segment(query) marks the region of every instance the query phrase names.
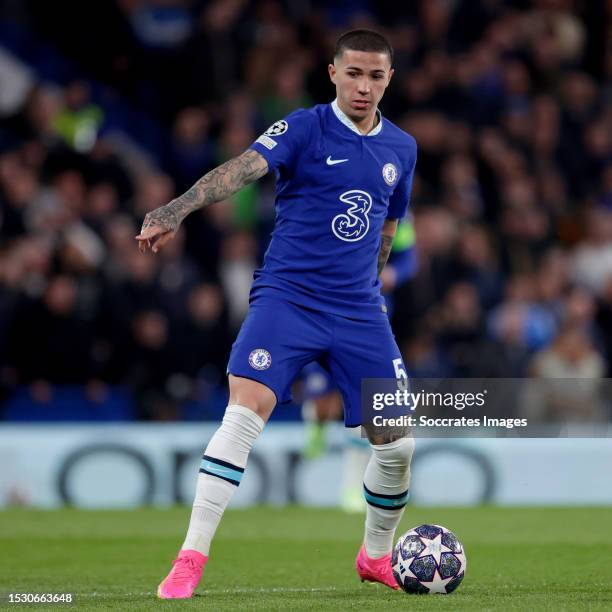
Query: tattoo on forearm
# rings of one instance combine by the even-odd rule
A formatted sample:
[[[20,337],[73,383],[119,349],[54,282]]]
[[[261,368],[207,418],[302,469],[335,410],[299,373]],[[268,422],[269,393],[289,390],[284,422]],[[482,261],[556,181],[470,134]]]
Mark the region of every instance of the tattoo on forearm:
[[[381,245],[378,258],[378,276],[381,273],[389,257],[391,250],[393,241],[393,237],[382,233],[381,238]]]
[[[256,151],[249,149],[241,155],[226,162],[209,172],[200,179],[185,193],[168,204],[148,213],[143,224],[143,229],[152,225],[159,225],[170,231],[175,231],[186,216],[190,213],[198,209],[228,198],[248,184],[260,178],[268,172],[268,166],[266,160]]]

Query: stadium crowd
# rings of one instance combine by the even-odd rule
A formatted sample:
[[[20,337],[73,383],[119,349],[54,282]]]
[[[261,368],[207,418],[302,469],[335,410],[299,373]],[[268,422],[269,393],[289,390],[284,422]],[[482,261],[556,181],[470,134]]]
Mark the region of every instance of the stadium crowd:
[[[365,0],[335,3],[228,0],[120,0],[78,4],[68,21],[54,3],[8,4],[0,18],[14,21],[81,68],[82,78],[53,83],[36,78],[19,103],[0,118],[0,389],[5,402],[26,385],[34,401],[46,402],[57,385],[83,385],[90,398],[104,396],[106,385],[122,385],[134,391],[140,419],[182,418],[181,406],[190,399],[206,402],[206,389],[223,385],[228,350],[247,308],[251,275],[261,260],[274,221],[274,183],[269,177],[247,188],[230,201],[192,215],[169,247],[157,256],[139,254],[134,237],[146,212],[172,199],[217,164],[243,151],[268,125],[298,107],[330,101],[333,93],[325,73],[337,33],[356,26],[385,32],[395,48],[395,76],[381,106],[384,114],[415,137],[419,148],[412,204],[419,268],[415,278],[395,289],[394,326],[410,372],[415,376],[601,378],[612,374],[612,3],[565,0],[375,2]],[[101,85],[138,112],[151,117],[165,137],[155,148],[111,130],[104,96],[93,94]]]

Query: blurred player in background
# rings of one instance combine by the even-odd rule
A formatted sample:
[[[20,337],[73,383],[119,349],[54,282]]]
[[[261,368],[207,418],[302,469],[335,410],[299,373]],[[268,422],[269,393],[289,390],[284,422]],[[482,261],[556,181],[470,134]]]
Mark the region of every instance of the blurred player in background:
[[[277,403],[290,400],[290,386],[304,365],[316,361],[329,371],[343,398],[345,426],[361,426],[360,395],[362,378],[407,378],[404,365],[388,319],[378,277],[388,259],[399,221],[406,215],[416,160],[416,141],[381,115],[377,107],[392,77],[393,52],[386,38],[369,30],[354,30],[339,38],[328,74],[336,87],[337,100],[305,110],[301,109],[274,123],[247,151],[208,173],[183,195],[146,215],[138,240],[141,251],[159,251],[173,236],[188,213],[226,198],[273,169],[276,174],[276,225],[261,269],[256,272],[250,298],[250,310],[231,351],[228,367],[230,396],[223,422],[208,444],[203,457],[188,532],[172,569],[157,591],[160,598],[191,598],[208,558],[211,541],[224,512],[243,475],[249,452]],[[405,436],[378,435],[364,422],[373,453],[363,477],[367,505],[364,542],[355,561],[359,578],[398,588],[389,565],[394,534],[407,500],[414,440]]]
[[[315,459],[325,452],[327,424],[341,418],[343,413],[342,395],[336,387],[329,373],[316,363],[311,363],[302,372],[301,388],[303,401],[302,409],[306,430],[306,440],[303,455],[308,459]],[[382,285],[381,291],[385,299],[389,318],[392,319],[394,290],[413,277],[417,270],[418,260],[415,245],[415,236],[411,215],[408,215],[399,225],[393,241],[390,257],[380,276]],[[370,458],[370,446],[362,436],[360,428],[352,429],[347,428],[342,460],[343,470],[340,498],[341,508],[347,512],[361,512],[366,510],[366,503],[362,489],[363,474]]]

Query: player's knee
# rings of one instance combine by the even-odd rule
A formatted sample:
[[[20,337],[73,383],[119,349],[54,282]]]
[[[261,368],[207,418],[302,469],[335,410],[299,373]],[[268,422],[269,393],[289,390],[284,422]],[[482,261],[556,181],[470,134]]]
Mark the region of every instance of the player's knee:
[[[415,446],[414,437],[406,437],[387,444],[376,445],[372,445],[372,449],[378,461],[382,464],[392,468],[409,469]]]
[[[231,375],[229,376],[230,392],[229,405],[236,404],[247,408],[251,410],[266,422],[269,418],[276,404],[276,397],[273,391],[268,387],[256,381]]]

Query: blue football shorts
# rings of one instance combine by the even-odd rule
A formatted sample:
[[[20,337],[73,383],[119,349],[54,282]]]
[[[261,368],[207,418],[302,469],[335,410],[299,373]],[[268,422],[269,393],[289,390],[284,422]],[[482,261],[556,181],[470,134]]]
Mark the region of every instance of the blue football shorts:
[[[396,368],[393,361],[402,358],[385,312],[370,320],[353,319],[307,308],[273,297],[260,295],[251,302],[248,314],[233,345],[227,369],[228,373],[261,382],[274,392],[279,403],[291,401],[291,385],[304,366],[315,361],[329,372],[344,401],[344,420],[347,427],[360,426],[362,421],[360,399],[362,378],[396,378]]]

